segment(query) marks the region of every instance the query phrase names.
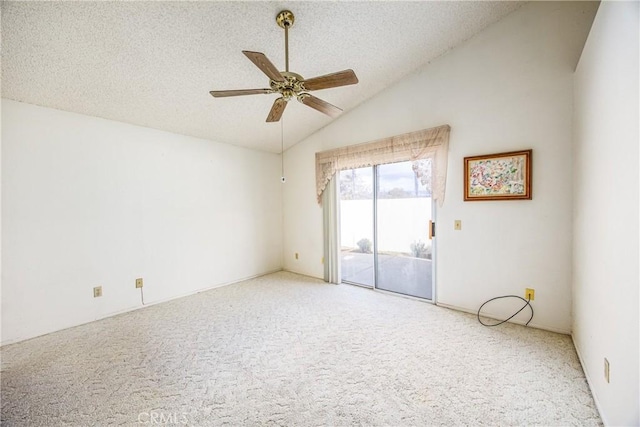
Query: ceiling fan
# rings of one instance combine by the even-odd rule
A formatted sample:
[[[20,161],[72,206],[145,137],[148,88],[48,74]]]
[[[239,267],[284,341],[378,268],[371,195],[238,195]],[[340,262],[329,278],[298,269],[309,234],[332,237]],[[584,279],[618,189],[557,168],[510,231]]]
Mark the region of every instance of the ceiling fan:
[[[292,12],[284,10],[277,15],[276,22],[285,31],[285,71],[279,71],[262,52],[242,51],[270,80],[270,88],[234,90],[209,91],[213,97],[224,97],[263,94],[280,93],[280,97],[276,99],[267,117],[266,122],[276,122],[280,120],[288,102],[295,97],[301,103],[317,110],[332,117],[339,115],[343,110],[306,92],[354,84],[359,82],[353,70],[349,69],[309,79],[305,79],[298,74],[289,71],[288,30],[294,25],[294,16]]]

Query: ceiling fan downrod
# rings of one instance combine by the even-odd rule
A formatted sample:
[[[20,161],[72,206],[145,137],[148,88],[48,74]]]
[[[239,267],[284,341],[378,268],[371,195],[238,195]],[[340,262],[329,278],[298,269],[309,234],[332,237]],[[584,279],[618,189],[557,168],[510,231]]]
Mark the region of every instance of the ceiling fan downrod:
[[[288,10],[283,10],[276,16],[276,21],[279,26],[284,29],[285,35],[285,72],[289,72],[289,58],[288,35],[288,31],[290,27],[292,27],[295,21],[295,18],[292,12]]]

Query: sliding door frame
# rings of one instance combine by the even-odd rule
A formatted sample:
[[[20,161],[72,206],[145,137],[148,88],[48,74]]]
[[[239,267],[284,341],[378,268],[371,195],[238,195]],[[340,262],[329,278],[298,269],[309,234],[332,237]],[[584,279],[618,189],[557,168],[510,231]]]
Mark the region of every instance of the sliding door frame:
[[[379,186],[378,171],[378,165],[372,165],[372,177],[373,181],[372,190],[373,214],[373,246],[374,268],[373,275],[374,279],[372,288],[375,290],[379,290],[377,286],[378,282],[378,269],[379,265],[378,254],[378,190]]]
[[[341,282],[374,290],[374,291],[383,293],[417,300],[430,303],[437,304],[437,288],[436,284],[437,268],[437,239],[435,233],[431,240],[432,249],[431,270],[431,299],[424,298],[378,288],[378,269],[379,265],[378,254],[378,200],[379,178],[378,167],[381,165],[372,165],[372,189],[373,237],[373,285],[369,286],[365,284],[341,280]],[[437,208],[435,200],[431,198],[431,218],[435,225],[436,222]],[[340,186],[336,182],[337,194],[337,200],[340,205],[341,202]],[[341,216],[339,216],[336,226],[341,228]],[[341,263],[341,256],[338,256],[339,262]],[[340,180],[338,172],[336,179]],[[340,250],[341,245],[338,245],[338,250]]]

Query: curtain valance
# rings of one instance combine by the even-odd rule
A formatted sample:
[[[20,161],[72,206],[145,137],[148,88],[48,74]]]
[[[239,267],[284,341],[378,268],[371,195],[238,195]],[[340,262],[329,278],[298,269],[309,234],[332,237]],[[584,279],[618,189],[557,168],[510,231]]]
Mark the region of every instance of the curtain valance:
[[[425,159],[431,159],[432,178],[432,196],[441,207],[444,198],[446,179],[448,147],[450,128],[449,124],[437,127],[413,132],[369,142],[316,153],[316,190],[319,204],[321,202],[322,194],[330,180],[338,171],[362,167],[405,161],[415,161]],[[417,168],[413,169],[418,173]]]

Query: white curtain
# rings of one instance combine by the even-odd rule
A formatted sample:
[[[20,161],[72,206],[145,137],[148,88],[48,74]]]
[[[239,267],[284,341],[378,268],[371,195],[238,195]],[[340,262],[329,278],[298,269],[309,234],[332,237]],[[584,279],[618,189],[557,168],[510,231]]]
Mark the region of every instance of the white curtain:
[[[337,176],[335,176],[329,181],[324,190],[322,196],[324,236],[324,280],[330,283],[341,284],[341,279],[340,264],[339,260],[340,252],[340,233],[339,210],[339,204],[337,186]]]

